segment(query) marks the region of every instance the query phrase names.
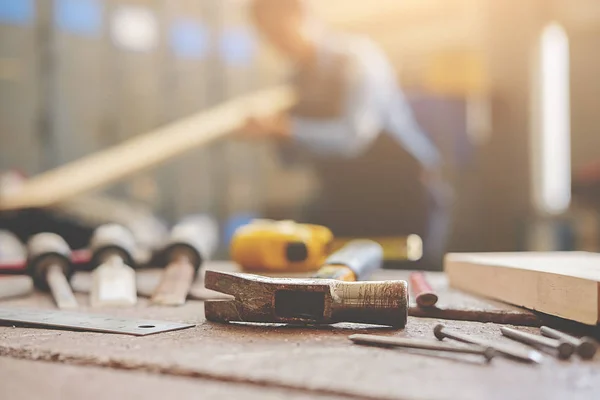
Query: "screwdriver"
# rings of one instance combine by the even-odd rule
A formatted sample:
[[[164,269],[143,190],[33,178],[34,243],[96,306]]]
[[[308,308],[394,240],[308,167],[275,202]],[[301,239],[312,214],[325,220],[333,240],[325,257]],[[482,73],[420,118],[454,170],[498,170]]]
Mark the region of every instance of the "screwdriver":
[[[95,267],[92,273],[92,287],[90,295],[90,302],[92,307],[109,307],[132,306],[136,304],[137,299],[135,275],[133,257],[136,247],[135,239],[130,231],[120,225],[114,224],[101,225],[96,229],[91,239],[90,248],[93,254],[91,264]]]
[[[323,265],[313,276],[315,278],[328,279],[332,279],[344,281],[358,281],[366,279],[372,272],[380,268],[383,262],[383,250],[380,244],[374,241],[365,239],[351,240],[343,247],[328,257]]]
[[[50,291],[59,309],[73,309],[78,308],[78,303],[70,286],[69,281],[74,271],[70,258],[72,252],[64,239],[58,235],[53,233],[41,233],[35,235],[29,240],[27,245],[28,255],[27,267],[36,287],[41,290]]]
[[[183,222],[175,226],[172,230],[169,242],[163,253],[166,266],[159,283],[152,296],[151,301],[155,304],[170,306],[179,306],[184,304],[193,282],[202,264],[213,251],[216,244],[216,237],[212,221],[197,219],[193,221]]]

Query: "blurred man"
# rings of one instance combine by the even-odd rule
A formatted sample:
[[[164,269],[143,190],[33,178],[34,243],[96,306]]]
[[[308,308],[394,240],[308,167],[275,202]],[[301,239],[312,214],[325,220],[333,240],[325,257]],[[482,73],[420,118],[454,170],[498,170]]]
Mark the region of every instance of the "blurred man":
[[[250,120],[244,133],[248,136],[281,138],[287,153],[308,154],[322,182],[322,193],[317,204],[308,217],[310,222],[327,225],[338,236],[366,237],[377,236],[398,236],[415,233],[424,237],[426,258],[437,269],[443,250],[447,223],[440,176],[440,156],[436,148],[418,126],[406,101],[396,82],[394,70],[381,50],[366,38],[335,34],[324,31],[302,0],[252,0],[251,10],[256,26],[263,37],[295,65],[296,71],[292,81],[299,95],[299,103],[289,114]]]

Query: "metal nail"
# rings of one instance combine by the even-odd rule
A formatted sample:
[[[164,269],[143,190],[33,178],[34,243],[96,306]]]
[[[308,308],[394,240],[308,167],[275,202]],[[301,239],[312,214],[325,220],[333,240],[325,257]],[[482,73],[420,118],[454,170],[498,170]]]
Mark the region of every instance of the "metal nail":
[[[353,343],[392,347],[397,347],[436,351],[480,355],[484,357],[488,363],[496,354],[496,350],[491,347],[474,346],[468,347],[460,346],[455,346],[443,343],[438,343],[424,340],[382,336],[361,334],[355,334],[348,337]]]
[[[557,351],[558,358],[566,360],[570,358],[575,351],[575,346],[565,341],[552,339],[542,336],[532,334],[505,327],[501,327],[501,331],[503,335],[514,340],[536,347],[549,348]]]
[[[465,343],[475,344],[484,347],[491,347],[498,353],[510,358],[530,363],[539,363],[544,359],[540,352],[517,348],[499,343],[493,343],[477,337],[466,335],[453,331],[449,330],[441,324],[438,324],[434,329],[434,334],[437,339],[440,340],[447,338],[459,341]]]
[[[588,360],[593,358],[597,350],[597,345],[594,339],[588,337],[578,338],[567,334],[546,326],[541,327],[541,334],[547,337],[564,341],[572,344],[576,349],[577,354],[583,359]]]

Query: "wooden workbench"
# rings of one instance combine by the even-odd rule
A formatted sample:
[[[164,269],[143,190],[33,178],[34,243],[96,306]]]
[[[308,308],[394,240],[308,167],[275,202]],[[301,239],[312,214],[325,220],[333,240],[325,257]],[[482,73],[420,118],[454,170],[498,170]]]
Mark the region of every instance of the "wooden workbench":
[[[600,399],[600,355],[593,361],[559,361],[548,356],[542,365],[526,365],[500,358],[495,359],[488,366],[472,356],[445,356],[359,346],[349,343],[347,335],[358,332],[433,339],[432,330],[440,319],[410,317],[406,329],[398,331],[364,325],[340,324],[329,327],[302,328],[277,325],[222,325],[205,322],[202,301],[194,300],[179,308],[154,307],[143,298],[136,308],[110,311],[114,315],[170,320],[198,324],[195,328],[143,337],[96,333],[10,327],[0,327],[0,399],[105,399],[110,398],[147,399],[242,399],[418,399]],[[460,331],[494,340],[502,340],[497,324],[446,320],[446,325]],[[36,294],[26,298],[3,301],[2,305],[54,308],[47,295]],[[376,278],[395,279],[407,277],[404,271],[384,271]],[[78,294],[81,304],[88,305],[87,295]],[[520,328],[535,332],[537,328]],[[487,301],[476,299],[482,305]]]

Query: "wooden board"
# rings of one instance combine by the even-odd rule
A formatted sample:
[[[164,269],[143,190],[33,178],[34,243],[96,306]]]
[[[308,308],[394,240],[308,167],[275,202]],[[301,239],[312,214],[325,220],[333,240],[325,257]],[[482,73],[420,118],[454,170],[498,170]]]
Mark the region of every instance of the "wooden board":
[[[0,198],[0,211],[27,208],[47,207],[71,199],[76,196],[102,188],[132,175],[154,167],[175,157],[224,137],[241,128],[248,118],[259,115],[269,115],[286,110],[296,102],[295,94],[289,86],[282,86],[239,97],[212,108],[126,141],[119,145],[83,158],[39,175],[27,181],[18,190],[2,194]]]
[[[600,320],[599,294],[600,290],[600,254],[579,252],[557,252],[553,253],[511,253],[447,254],[445,261],[445,269],[452,287],[483,296],[507,302],[519,306],[590,325],[596,325]]]

